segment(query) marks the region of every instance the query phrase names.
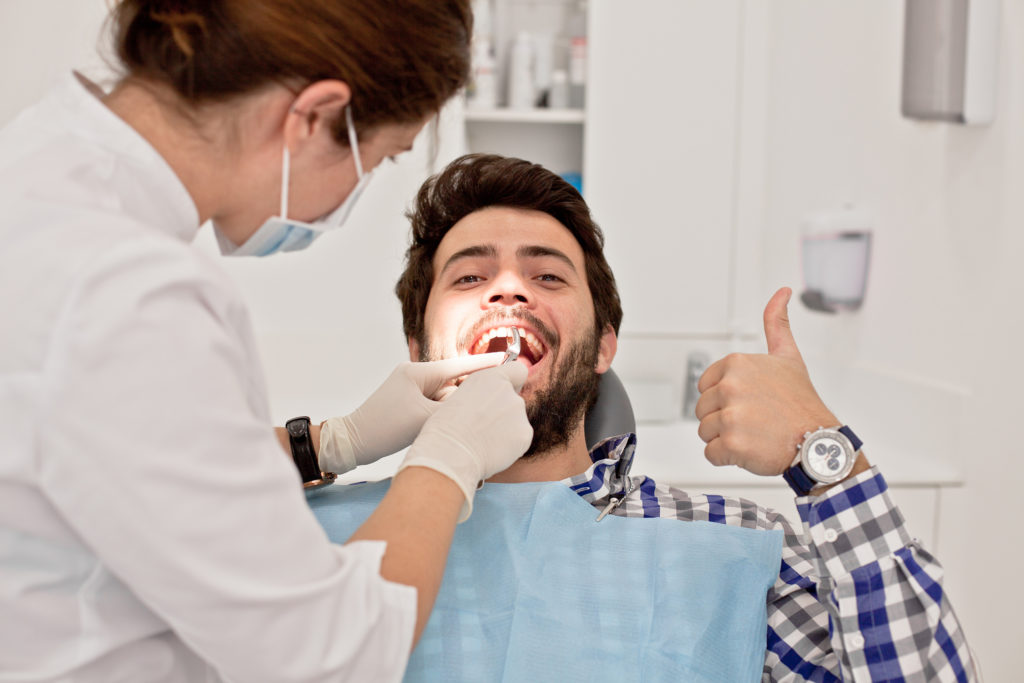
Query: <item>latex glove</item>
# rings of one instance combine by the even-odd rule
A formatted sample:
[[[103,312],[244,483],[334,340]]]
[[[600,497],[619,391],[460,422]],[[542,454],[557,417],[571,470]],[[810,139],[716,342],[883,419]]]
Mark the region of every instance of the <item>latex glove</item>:
[[[528,369],[521,363],[511,363],[476,373],[467,378],[426,422],[397,472],[412,466],[429,467],[452,479],[462,490],[467,500],[459,517],[460,523],[470,516],[474,494],[484,480],[512,465],[529,447],[533,432],[526,416],[524,399],[518,394],[528,375]]]
[[[505,358],[501,352],[468,356],[428,362],[406,362],[399,365],[384,382],[362,405],[349,415],[327,419],[321,426],[319,458],[321,470],[342,473],[399,451],[411,444],[427,420],[442,404],[440,400],[453,390],[452,381],[460,376],[499,364]]]
[[[805,433],[821,426],[832,427],[842,424],[827,408],[815,390],[790,328],[787,307],[791,294],[789,287],[776,292],[764,309],[764,327],[768,354],[731,354],[708,367],[697,385],[701,393],[694,412],[700,421],[698,435],[706,443],[705,456],[714,465],[735,465],[759,475],[778,475],[790,467]]]

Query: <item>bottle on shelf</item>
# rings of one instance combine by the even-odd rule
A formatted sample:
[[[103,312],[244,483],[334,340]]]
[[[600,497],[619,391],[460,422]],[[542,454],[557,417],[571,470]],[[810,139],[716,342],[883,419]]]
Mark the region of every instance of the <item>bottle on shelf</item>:
[[[468,107],[474,109],[494,109],[498,103],[497,65],[494,53],[491,19],[491,0],[473,0],[474,22],[474,33],[472,41],[471,76],[466,94]]]
[[[575,8],[568,22],[567,28],[569,40],[569,105],[574,108],[583,108],[585,103],[585,95],[587,64],[587,23],[586,19],[587,5],[587,0],[577,0]]]
[[[549,101],[554,65],[554,35],[547,33],[538,33],[533,36],[534,42],[534,67],[533,71],[534,83],[535,103],[536,107],[550,107]]]
[[[512,46],[509,62],[508,87],[508,106],[512,109],[532,109],[535,105],[534,70],[535,48],[534,39],[529,32],[522,31],[517,36]]]
[[[551,77],[551,84],[548,97],[548,106],[552,109],[565,109],[569,108],[569,91],[568,72],[563,69],[557,69],[552,72]]]
[[[474,109],[492,109],[498,106],[498,90],[496,64],[490,40],[477,38],[473,42],[472,71],[472,76],[470,85],[467,91],[467,107]]]

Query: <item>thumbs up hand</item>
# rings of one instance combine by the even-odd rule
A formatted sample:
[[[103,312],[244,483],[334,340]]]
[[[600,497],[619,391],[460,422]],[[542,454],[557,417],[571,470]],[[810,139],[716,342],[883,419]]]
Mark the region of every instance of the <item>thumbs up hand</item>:
[[[789,288],[782,288],[774,294],[764,310],[764,325],[768,354],[731,354],[710,365],[697,384],[701,394],[694,411],[700,422],[698,434],[706,444],[705,455],[714,466],[735,465],[760,475],[779,475],[791,465],[805,432],[842,424],[823,403],[815,390],[790,329],[787,308],[792,293]]]

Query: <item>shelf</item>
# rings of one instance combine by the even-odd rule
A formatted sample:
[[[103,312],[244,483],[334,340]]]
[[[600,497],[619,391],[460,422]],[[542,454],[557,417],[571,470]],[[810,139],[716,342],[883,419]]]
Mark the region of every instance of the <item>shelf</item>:
[[[585,117],[585,112],[581,109],[524,109],[520,110],[504,108],[488,109],[477,109],[467,108],[465,112],[465,121],[470,122],[525,123],[583,124]]]

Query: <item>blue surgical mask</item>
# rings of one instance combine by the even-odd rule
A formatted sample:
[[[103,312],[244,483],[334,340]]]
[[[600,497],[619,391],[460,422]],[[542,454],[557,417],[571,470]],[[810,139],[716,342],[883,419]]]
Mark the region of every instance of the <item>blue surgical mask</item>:
[[[283,150],[281,204],[279,215],[270,217],[243,243],[237,246],[221,234],[219,230],[215,230],[221,253],[227,256],[267,256],[278,252],[303,250],[325,231],[342,227],[372,176],[372,171],[364,173],[359,152],[357,139],[350,109],[346,106],[345,113],[351,151],[359,181],[346,198],[335,210],[313,222],[306,222],[288,218],[288,196],[290,173],[290,155],[286,144]]]

